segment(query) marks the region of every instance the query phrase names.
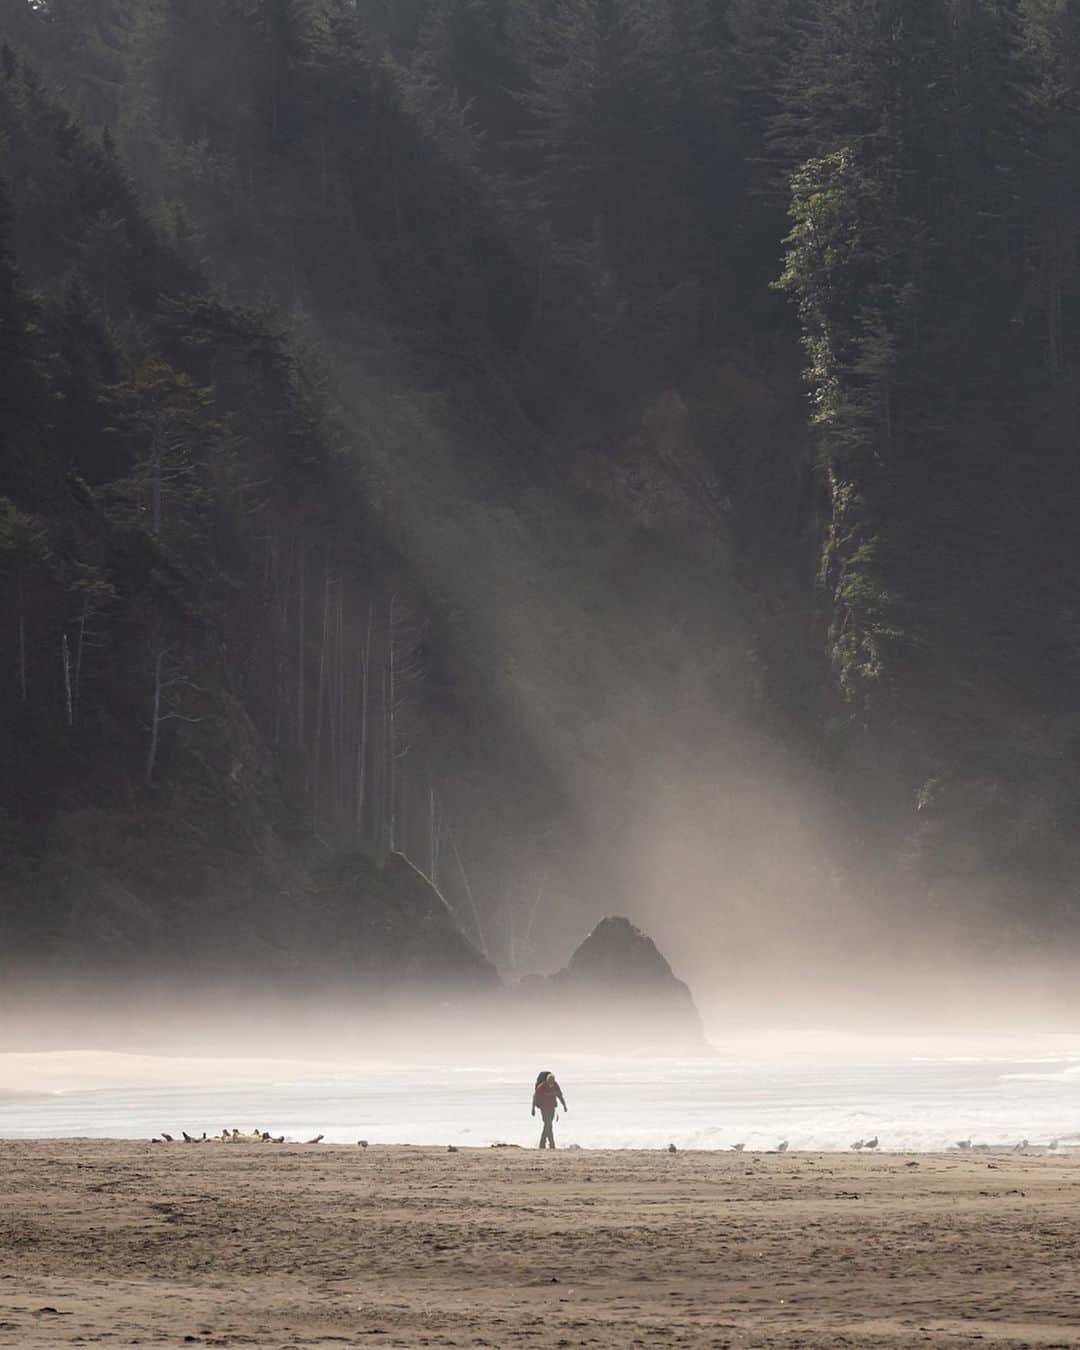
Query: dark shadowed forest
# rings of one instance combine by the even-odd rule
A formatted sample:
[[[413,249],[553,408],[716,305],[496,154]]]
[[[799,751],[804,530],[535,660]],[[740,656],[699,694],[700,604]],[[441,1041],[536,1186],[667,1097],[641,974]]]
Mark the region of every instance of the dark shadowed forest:
[[[940,949],[976,962],[1070,950],[1080,924],[1080,267],[1080,2],[1024,0],[0,0],[0,947],[25,968],[197,967],[207,956],[309,974],[355,915],[325,878],[354,856],[364,876],[396,852],[437,886],[461,931],[505,972],[552,970],[601,914],[627,913],[644,924],[704,997],[766,979],[811,980],[816,961],[924,960]],[[393,939],[369,920],[368,950]]]

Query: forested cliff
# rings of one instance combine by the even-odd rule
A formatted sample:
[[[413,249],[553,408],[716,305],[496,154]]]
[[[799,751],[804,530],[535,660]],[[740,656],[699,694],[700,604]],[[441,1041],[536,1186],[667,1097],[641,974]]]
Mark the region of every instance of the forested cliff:
[[[823,914],[989,916],[1002,945],[1068,941],[1076,923],[1080,725],[1073,689],[1080,644],[1076,578],[1080,7],[1068,0],[102,0],[2,0],[0,93],[1,470],[3,932],[39,953],[94,927],[137,952],[174,943],[227,895],[241,931],[277,906],[280,933],[310,903],[312,871],[337,852],[402,853],[437,884],[473,942],[507,967],[554,967],[590,921],[615,907],[667,924],[660,943],[683,965],[709,923],[740,958],[779,924],[798,952]]]

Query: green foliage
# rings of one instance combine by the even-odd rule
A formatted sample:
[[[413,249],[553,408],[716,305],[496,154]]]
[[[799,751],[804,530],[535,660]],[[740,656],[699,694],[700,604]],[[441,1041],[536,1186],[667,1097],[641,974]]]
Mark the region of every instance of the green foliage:
[[[793,295],[802,325],[811,394],[811,422],[819,431],[820,454],[831,498],[832,516],[825,542],[821,575],[832,602],[831,649],[843,690],[852,695],[879,679],[887,668],[885,643],[903,636],[890,620],[890,594],[881,560],[882,514],[889,490],[893,449],[893,387],[897,373],[897,259],[896,198],[890,182],[883,182],[880,160],[863,163],[847,148],[801,166],[792,180],[792,231],[787,240],[786,266],[777,285]]]
[[[11,767],[0,804],[12,819],[45,822],[89,792],[104,810],[130,804],[158,721],[154,752],[157,809],[218,811],[217,825],[201,837],[227,839],[231,748],[251,740],[232,726],[260,704],[262,670],[275,664],[275,635],[243,596],[260,575],[262,560],[251,520],[278,531],[317,528],[305,518],[319,502],[325,519],[329,444],[313,404],[295,380],[295,364],[265,323],[201,294],[192,271],[177,260],[142,213],[122,169],[66,117],[20,64],[0,91],[8,128],[1,167],[12,185],[12,239],[39,294],[31,302],[9,251],[0,251],[0,297],[3,313],[0,385],[7,397],[0,525],[0,597],[14,641],[4,648],[5,707],[0,742]],[[265,814],[275,811],[273,777],[263,775],[255,807]],[[307,681],[307,653],[301,649],[299,681]]]
[[[574,684],[546,678],[571,634],[545,617],[533,576],[613,578],[584,601],[617,666],[660,681],[661,653],[689,633],[732,673],[716,705],[744,698],[771,731],[830,769],[837,797],[881,804],[883,838],[916,837],[921,860],[975,858],[1024,873],[1039,845],[1065,869],[1080,797],[1075,744],[1077,457],[1080,9],[1072,0],[553,0],[435,0],[356,6],[345,0],[69,0],[15,18],[0,64],[2,163],[15,207],[0,265],[4,602],[27,617],[26,668],[34,672],[40,781],[11,811],[51,810],[44,781],[95,782],[94,753],[118,744],[113,799],[141,790],[145,724],[148,672],[164,649],[170,673],[199,683],[173,707],[154,781],[190,806],[211,781],[222,800],[235,790],[217,743],[269,749],[248,823],[280,809],[297,831],[345,829],[353,804],[329,742],[329,711],[355,737],[359,713],[320,666],[359,667],[367,613],[405,594],[427,683],[408,713],[475,822],[519,788],[557,815],[542,760],[558,734],[599,762],[611,728]],[[615,616],[647,571],[686,607],[628,640]],[[61,652],[84,633],[81,708],[98,707],[96,737],[67,711]],[[460,617],[509,611],[544,677],[500,648],[499,625]],[[529,579],[489,576],[495,539]],[[541,749],[521,750],[529,680]],[[744,663],[729,657],[731,615],[746,626]],[[798,403],[799,344],[809,403]]]

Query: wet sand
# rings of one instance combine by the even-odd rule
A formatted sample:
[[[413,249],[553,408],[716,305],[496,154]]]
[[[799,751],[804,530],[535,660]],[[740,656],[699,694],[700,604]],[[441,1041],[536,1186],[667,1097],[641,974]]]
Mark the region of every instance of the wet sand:
[[[585,1152],[267,1145],[197,1145],[68,1140],[0,1143],[0,1347],[95,1345],[314,1347],[380,1346],[681,1347],[1080,1346],[1080,1157],[1055,1154],[886,1155]]]

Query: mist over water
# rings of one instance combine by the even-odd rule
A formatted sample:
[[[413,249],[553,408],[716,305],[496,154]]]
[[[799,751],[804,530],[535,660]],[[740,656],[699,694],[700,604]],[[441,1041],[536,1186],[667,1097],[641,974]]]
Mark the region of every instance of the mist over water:
[[[571,1110],[557,1124],[558,1143],[586,1148],[677,1148],[767,1150],[786,1140],[792,1149],[846,1150],[856,1140],[878,1136],[882,1150],[939,1150],[969,1139],[974,1146],[1080,1145],[1080,1033],[847,1035],[791,1029],[762,1034],[731,1034],[709,1055],[662,1057],[613,1053],[586,1055],[564,1048],[483,1051],[480,1036],[453,1048],[419,1038],[383,1052],[311,1044],[309,1054],[231,1053],[224,1038],[216,1054],[124,1053],[97,1050],[0,1053],[0,1138],[83,1136],[147,1139],[159,1133],[265,1129],[301,1143],[321,1133],[327,1142],[485,1147],[497,1143],[533,1146],[539,1127],[529,1116],[532,1083],[540,1066],[557,1072]]]

